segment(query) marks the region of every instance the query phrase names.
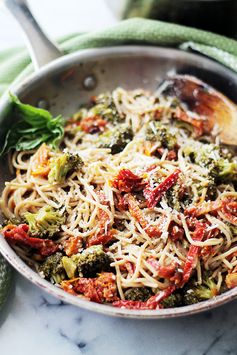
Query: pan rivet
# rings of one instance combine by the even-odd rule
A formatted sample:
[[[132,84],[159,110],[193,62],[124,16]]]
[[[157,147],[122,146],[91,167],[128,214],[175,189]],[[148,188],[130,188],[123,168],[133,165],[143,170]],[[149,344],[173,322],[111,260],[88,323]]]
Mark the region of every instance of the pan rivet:
[[[83,84],[84,88],[87,90],[92,90],[96,87],[97,83],[96,79],[94,75],[89,75],[91,76],[88,76],[84,79]]]
[[[47,100],[43,99],[39,99],[41,100],[38,100],[37,105],[37,107],[44,109],[49,109],[49,105],[50,106]]]

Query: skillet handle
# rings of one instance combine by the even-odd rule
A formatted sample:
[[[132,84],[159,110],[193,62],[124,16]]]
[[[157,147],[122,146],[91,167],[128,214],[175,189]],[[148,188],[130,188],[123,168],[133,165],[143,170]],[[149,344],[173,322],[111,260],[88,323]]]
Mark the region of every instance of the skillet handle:
[[[61,56],[62,54],[55,44],[50,41],[42,30],[37,22],[33,16],[28,6],[27,0],[2,0],[7,8],[15,18],[21,27],[24,32],[27,39],[27,43],[32,61],[34,66],[36,70],[48,63]]]

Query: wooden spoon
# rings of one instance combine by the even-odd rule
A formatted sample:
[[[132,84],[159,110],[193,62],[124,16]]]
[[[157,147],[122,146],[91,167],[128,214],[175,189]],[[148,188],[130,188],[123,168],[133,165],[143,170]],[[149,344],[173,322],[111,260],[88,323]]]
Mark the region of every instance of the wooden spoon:
[[[167,95],[176,97],[187,106],[188,110],[196,113],[202,117],[206,122],[211,131],[216,123],[218,127],[220,130],[220,138],[222,143],[230,145],[237,145],[237,106],[230,100],[222,94],[200,80],[192,76],[186,75],[175,75],[168,79],[163,93],[167,94]]]

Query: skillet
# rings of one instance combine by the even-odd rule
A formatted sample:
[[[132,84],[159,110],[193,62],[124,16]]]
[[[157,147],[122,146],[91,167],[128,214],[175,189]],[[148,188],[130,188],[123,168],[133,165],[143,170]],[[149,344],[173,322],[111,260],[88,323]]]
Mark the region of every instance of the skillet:
[[[33,63],[38,70],[25,81],[9,89],[24,102],[37,106],[49,109],[54,115],[62,114],[66,117],[75,112],[81,103],[87,102],[91,96],[106,91],[110,91],[119,86],[129,89],[141,88],[154,91],[157,87],[170,73],[187,74],[195,76],[212,86],[237,103],[237,75],[228,69],[217,63],[202,56],[171,48],[144,46],[122,46],[85,50],[68,55],[62,56],[58,49],[45,36],[32,16],[25,0],[6,0],[5,3],[22,24],[33,45],[31,52]],[[20,259],[1,236],[0,241],[0,251],[13,267],[29,280],[50,294],[68,303],[93,311],[109,315],[144,319],[169,318],[188,315],[211,309],[227,302],[237,297],[237,288],[233,289],[210,300],[189,306],[171,309],[151,310],[135,310],[119,309],[111,306],[98,304],[78,298],[67,293],[43,279]],[[2,142],[8,129],[12,125],[11,108],[7,92],[0,101],[0,142]],[[2,190],[5,182],[12,177],[6,163],[6,158],[0,162],[0,185]]]

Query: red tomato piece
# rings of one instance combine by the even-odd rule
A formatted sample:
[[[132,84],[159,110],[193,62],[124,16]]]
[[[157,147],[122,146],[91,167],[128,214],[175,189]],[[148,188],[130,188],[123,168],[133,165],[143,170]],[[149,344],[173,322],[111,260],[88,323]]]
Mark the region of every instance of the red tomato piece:
[[[170,279],[175,274],[177,266],[175,264],[171,264],[166,266],[160,265],[160,264],[155,258],[151,257],[146,260],[154,269],[157,273],[158,276],[162,278]]]
[[[142,181],[143,179],[137,175],[134,174],[131,170],[127,169],[121,169],[118,174],[112,182],[112,186],[119,190],[121,192],[130,192],[138,190],[145,186],[144,185],[144,183],[142,183]]]
[[[109,225],[110,221],[108,213],[105,210],[100,208],[98,214],[98,233],[88,238],[87,242],[87,246],[90,247],[90,246],[102,244],[103,245],[107,244],[113,237],[113,233],[114,232],[110,231]],[[103,192],[99,192],[98,194],[100,202],[103,205],[108,206],[108,202]]]
[[[208,120],[200,120],[192,117],[187,114],[184,110],[179,107],[177,107],[174,116],[174,118],[181,121],[186,122],[192,125],[194,129],[195,135],[196,137],[200,137],[201,136],[205,133],[209,133],[211,128],[209,124]]]
[[[168,297],[170,295],[175,291],[176,287],[172,285],[168,286],[165,290],[161,291],[155,295],[150,297],[146,302],[138,301],[125,300],[121,300],[113,302],[113,306],[120,308],[132,309],[149,310],[153,310],[162,308],[161,304],[160,306],[161,301]]]
[[[135,198],[132,194],[127,194],[126,197],[125,197],[128,204],[129,211],[133,217],[137,220],[146,233],[151,237],[160,237],[161,233],[159,226],[150,226],[148,222],[143,215],[142,211],[139,207],[139,205]]]
[[[191,275],[191,273],[195,265],[195,261],[200,249],[200,247],[199,246],[191,245],[189,249],[184,267],[183,272],[183,279],[182,281],[184,285],[189,279]],[[194,232],[193,236],[193,240],[196,241],[202,241],[205,235],[206,226],[203,225],[206,225],[202,223],[198,223]]]
[[[147,204],[148,207],[151,208],[155,207],[162,197],[162,195],[168,191],[177,181],[181,172],[178,168],[172,174],[167,177],[164,181],[160,183],[157,187],[153,188],[149,185],[146,186],[144,190],[144,197],[146,198]]]
[[[11,225],[6,226],[2,231],[4,236],[8,242],[15,244],[27,246],[37,250],[42,256],[47,256],[55,253],[58,249],[58,245],[56,244],[51,240],[31,237],[28,235],[29,227],[27,224],[20,224],[19,226]]]
[[[227,220],[231,223],[235,225],[237,225],[237,201],[236,201],[232,198],[227,197],[226,199],[222,200],[222,206],[221,210]]]
[[[82,294],[91,301],[99,303],[109,302],[113,302],[118,300],[117,294],[116,279],[115,275],[113,273],[105,272],[99,275],[98,277],[94,278],[79,278],[67,281],[62,281],[61,285],[64,290],[70,293],[77,294]]]
[[[202,216],[208,213],[210,213],[214,214],[221,208],[222,204],[222,202],[220,201],[209,201],[207,202],[203,202],[201,205],[188,207],[184,212],[185,215],[196,217]]]
[[[71,256],[78,253],[80,248],[82,248],[82,239],[83,238],[79,237],[71,236],[73,237],[69,237],[63,244],[64,250],[67,256]]]
[[[169,238],[174,242],[183,240],[184,236],[184,229],[180,226],[174,222],[172,221],[169,227]]]
[[[84,118],[80,121],[80,127],[84,132],[92,134],[105,131],[104,130],[106,125],[107,125],[107,121],[103,119],[98,115],[93,116]]]

